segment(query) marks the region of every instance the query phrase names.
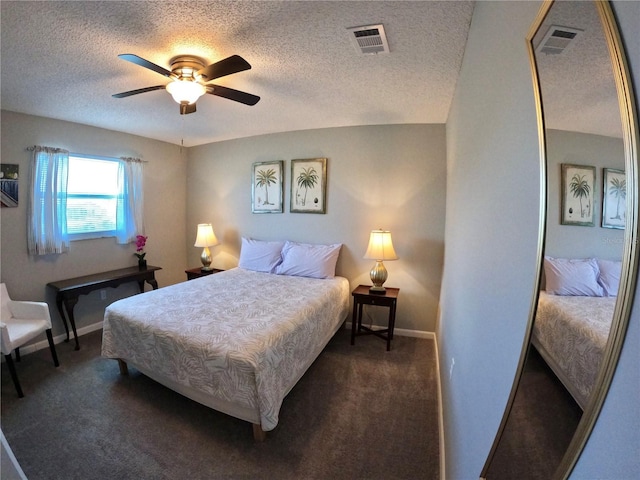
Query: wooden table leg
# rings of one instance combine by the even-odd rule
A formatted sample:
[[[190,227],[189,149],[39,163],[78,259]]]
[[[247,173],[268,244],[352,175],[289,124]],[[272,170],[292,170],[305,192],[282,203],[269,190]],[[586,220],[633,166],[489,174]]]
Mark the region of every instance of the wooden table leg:
[[[119,368],[120,375],[122,375],[124,376],[128,375],[128,367],[127,363],[123,360],[119,358],[117,360]]]
[[[260,424],[253,424],[252,423],[254,440],[258,442],[263,442],[266,438],[266,432],[262,429]]]
[[[393,340],[393,334],[395,322],[396,304],[395,302],[390,306],[389,313],[389,320],[387,338],[387,351],[390,351],[391,343],[392,338]]]
[[[390,332],[390,336],[393,341],[394,330],[395,326],[396,310],[396,303],[394,302],[391,308],[391,315]]]
[[[393,321],[392,318],[393,313],[393,309],[391,306],[389,309],[388,328],[386,340],[387,345],[386,346],[386,351],[390,351],[391,341],[392,337],[391,330],[391,326]]]
[[[80,349],[78,336],[77,334],[74,316],[73,312],[75,306],[78,302],[78,297],[68,298],[64,299],[64,305],[69,321],[71,325],[75,341],[75,349],[76,351]]]
[[[354,298],[353,314],[352,315],[352,324],[351,341],[351,345],[354,345],[355,341],[356,332],[357,316],[357,302]]]
[[[154,276],[151,278],[145,279],[138,281],[140,292],[140,293],[144,293],[144,286],[145,280],[151,286],[153,290],[154,290],[158,289],[158,285],[157,281]]]
[[[56,304],[66,332],[66,337],[65,342],[69,343],[69,330],[67,321],[65,313],[64,314],[63,302],[62,298],[57,298],[56,300]]]

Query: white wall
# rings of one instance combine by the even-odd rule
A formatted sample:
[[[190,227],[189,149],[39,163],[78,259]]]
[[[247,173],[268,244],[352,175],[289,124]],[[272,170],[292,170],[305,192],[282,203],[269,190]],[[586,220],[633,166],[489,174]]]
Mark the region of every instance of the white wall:
[[[447,125],[447,191],[445,267],[442,286],[440,323],[438,332],[444,417],[446,468],[447,479],[478,479],[498,428],[513,381],[521,349],[533,293],[539,220],[540,190],[538,137],[531,76],[525,37],[539,7],[537,2],[483,2],[476,3],[463,63]],[[456,362],[450,379],[449,373],[452,357]]]
[[[463,65],[447,127],[447,183],[446,248],[441,300],[442,312],[438,331],[443,392],[447,479],[468,479],[478,478],[498,428],[511,386],[524,336],[533,289],[537,229],[538,181],[538,146],[532,90],[525,38],[540,6],[539,2],[486,2],[476,4]],[[601,415],[571,478],[576,479],[627,479],[640,477],[640,378],[640,312],[636,301],[619,365]],[[634,76],[636,93],[640,87],[640,50],[638,25],[640,2],[616,2],[615,6]],[[456,361],[451,381],[448,372],[452,356]],[[528,185],[517,180],[530,177]],[[469,198],[474,198],[474,205],[469,206]]]
[[[155,275],[161,286],[185,280],[186,250],[184,234],[186,205],[186,162],[177,146],[162,142],[74,123],[2,111],[1,116],[1,141],[2,163],[18,163],[20,171],[19,204],[17,208],[2,208],[0,212],[1,226],[1,280],[7,284],[10,295],[17,300],[49,301],[52,315],[54,336],[64,332],[55,304],[53,293],[46,286],[47,282],[119,268],[136,265],[135,245],[117,245],[114,238],[87,240],[71,242],[70,251],[61,255],[30,256],[27,252],[26,234],[30,153],[25,149],[36,144],[65,148],[72,152],[114,157],[127,156],[138,157],[148,162],[144,167],[145,204],[144,208],[146,233],[149,237],[146,250],[149,263],[164,268]],[[81,297],[74,311],[78,328],[101,321],[107,304],[138,291],[137,283],[129,283],[114,289],[106,289],[107,301],[100,300],[99,291]]]
[[[623,139],[555,130],[546,130],[547,145],[548,203],[545,254],[557,257],[578,258],[596,257],[606,259],[617,260],[621,259],[624,234],[624,230],[601,227],[603,184],[603,168],[625,169]],[[596,167],[595,226],[591,227],[568,225],[561,225],[561,167],[563,163],[587,165]]]
[[[241,235],[262,239],[287,239],[311,243],[343,243],[336,271],[350,280],[352,287],[370,283],[369,272],[374,262],[362,258],[367,247],[370,230],[382,227],[391,231],[399,261],[384,262],[390,275],[385,285],[400,288],[396,327],[411,330],[434,331],[442,270],[445,196],[445,125],[389,125],[308,130],[254,137],[194,147],[189,150],[187,222],[186,242],[193,246],[197,223],[211,222],[222,244],[213,248],[213,266],[220,268],[236,267],[239,255]],[[327,214],[289,213],[290,159],[328,157]],[[251,172],[253,162],[285,160],[285,214],[251,214]],[[189,265],[198,266],[201,249],[188,247]],[[387,309],[383,309],[382,316],[386,324]]]

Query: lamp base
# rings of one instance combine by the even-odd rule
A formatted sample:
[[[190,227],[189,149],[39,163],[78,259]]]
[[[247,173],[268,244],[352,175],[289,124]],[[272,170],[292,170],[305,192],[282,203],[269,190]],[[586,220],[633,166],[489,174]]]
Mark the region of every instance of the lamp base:
[[[200,258],[203,266],[201,269],[203,271],[207,271],[211,270],[210,263],[211,265],[212,260],[209,248],[208,247],[204,247]]]
[[[203,266],[201,269],[201,273],[202,272],[212,271],[214,269],[211,267],[207,267]]]
[[[370,274],[370,278],[373,285],[369,290],[369,294],[374,294],[385,295],[386,290],[383,285],[387,278],[387,271],[382,261],[383,260],[376,260],[375,266],[371,269]]]

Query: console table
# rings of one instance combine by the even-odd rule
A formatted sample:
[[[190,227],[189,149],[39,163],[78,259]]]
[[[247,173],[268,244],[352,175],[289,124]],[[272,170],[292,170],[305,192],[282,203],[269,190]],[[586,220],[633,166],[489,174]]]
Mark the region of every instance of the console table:
[[[148,266],[146,270],[141,270],[136,266],[62,280],[48,283],[47,285],[56,291],[56,303],[66,331],[66,342],[69,342],[69,330],[67,322],[67,316],[72,328],[75,340],[75,351],[80,349],[73,311],[80,295],[85,295],[93,291],[109,287],[116,287],[124,283],[135,281],[139,284],[140,292],[144,292],[144,282],[149,283],[155,291],[158,287],[154,272],[162,267]]]

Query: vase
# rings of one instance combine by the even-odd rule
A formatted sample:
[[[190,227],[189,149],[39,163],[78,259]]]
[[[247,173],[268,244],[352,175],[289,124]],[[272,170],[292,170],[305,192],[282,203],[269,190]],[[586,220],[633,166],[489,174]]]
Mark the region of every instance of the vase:
[[[146,270],[147,268],[147,260],[145,259],[140,259],[139,258],[138,263],[139,270]]]

